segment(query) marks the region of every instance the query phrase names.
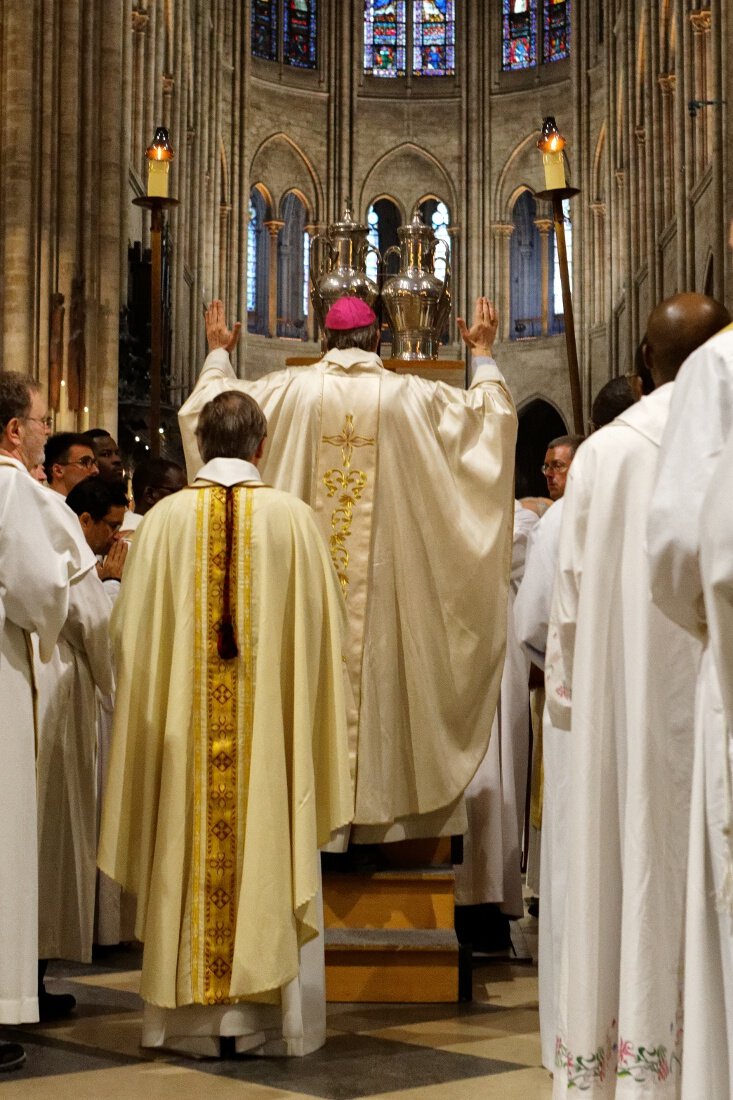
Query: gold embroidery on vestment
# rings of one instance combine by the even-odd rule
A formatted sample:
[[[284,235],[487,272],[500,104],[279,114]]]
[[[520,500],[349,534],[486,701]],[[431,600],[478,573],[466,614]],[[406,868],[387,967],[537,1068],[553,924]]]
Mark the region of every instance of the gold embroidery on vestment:
[[[226,490],[218,486],[200,491],[197,514],[197,558],[202,567],[195,598],[195,676],[193,718],[194,758],[193,794],[194,814],[192,937],[192,983],[194,1004],[216,1004],[229,1002],[240,882],[241,843],[245,819],[253,714],[253,649],[251,635],[251,538],[252,493],[245,489],[234,492],[232,562],[236,564],[233,581],[240,591],[233,623],[240,654],[239,659],[223,661],[217,651],[217,627],[221,618],[224,581]],[[244,503],[244,522],[240,514]]]
[[[338,505],[333,511],[331,517],[332,534],[329,539],[330,552],[344,595],[347,595],[349,580],[348,576],[349,556],[347,541],[351,534],[354,508],[360,499],[368,481],[368,475],[364,470],[351,470],[351,462],[355,448],[375,445],[376,439],[356,435],[353,414],[347,414],[340,435],[322,437],[323,442],[340,448],[343,468],[334,467],[326,471],[322,479],[330,498],[337,496]]]

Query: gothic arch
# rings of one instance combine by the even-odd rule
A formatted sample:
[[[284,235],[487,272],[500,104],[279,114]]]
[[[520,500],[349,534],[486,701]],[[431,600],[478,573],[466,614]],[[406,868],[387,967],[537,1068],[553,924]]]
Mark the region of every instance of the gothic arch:
[[[447,196],[446,202],[454,216],[457,208],[457,198],[451,177],[441,162],[426,149],[412,142],[405,142],[379,156],[367,172],[360,192],[358,208],[366,210],[370,204],[364,200],[368,194],[383,194],[386,198],[394,187],[395,180],[399,181],[401,200],[392,199],[403,212],[410,212],[425,191],[436,192]]]
[[[306,194],[298,187],[290,187],[281,197],[279,205],[279,217],[283,217],[285,203],[289,195],[295,195],[304,206],[306,214],[306,221],[313,219],[313,210]]]
[[[279,209],[283,198],[288,192],[296,190],[302,194],[307,207],[316,222],[324,206],[322,186],[313,164],[302,149],[285,132],[278,132],[263,140],[253,156],[250,166],[250,180],[265,179],[269,181],[273,196],[272,209]]]
[[[396,207],[400,214],[401,222],[405,223],[406,215],[405,207],[395,195],[387,192],[377,193],[367,201],[363,207],[364,220],[366,220],[368,210],[378,202],[384,200],[390,202]]]
[[[547,484],[541,472],[541,468],[548,442],[552,439],[568,433],[568,426],[557,404],[544,394],[535,393],[521,402],[518,408],[518,428],[516,450],[516,495],[532,495],[547,496]]]
[[[272,195],[268,187],[263,182],[253,182],[250,187],[250,191],[257,191],[261,196],[265,204],[265,213],[267,221],[272,219],[274,215],[274,205]]]

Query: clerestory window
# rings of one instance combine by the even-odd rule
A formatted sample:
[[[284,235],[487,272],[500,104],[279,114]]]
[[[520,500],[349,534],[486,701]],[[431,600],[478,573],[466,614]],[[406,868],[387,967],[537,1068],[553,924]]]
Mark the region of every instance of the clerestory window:
[[[539,62],[550,63],[568,58],[570,50],[570,0],[502,0],[502,70],[507,71],[520,71],[536,67]]]
[[[417,77],[451,77],[455,75],[455,0],[365,0],[364,47],[364,70],[366,74],[378,77],[399,78],[410,74]]]
[[[287,65],[303,69],[315,69],[317,65],[317,0],[252,0],[251,19],[251,51],[254,56],[269,61],[281,61]]]

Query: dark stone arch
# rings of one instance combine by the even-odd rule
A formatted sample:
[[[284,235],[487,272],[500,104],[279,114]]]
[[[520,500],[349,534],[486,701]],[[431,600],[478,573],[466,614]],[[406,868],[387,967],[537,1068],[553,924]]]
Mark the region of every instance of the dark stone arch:
[[[516,450],[516,498],[527,496],[547,496],[547,483],[541,472],[541,468],[549,440],[568,433],[568,427],[560,414],[554,406],[540,397],[536,397],[525,404],[518,412],[518,430]]]

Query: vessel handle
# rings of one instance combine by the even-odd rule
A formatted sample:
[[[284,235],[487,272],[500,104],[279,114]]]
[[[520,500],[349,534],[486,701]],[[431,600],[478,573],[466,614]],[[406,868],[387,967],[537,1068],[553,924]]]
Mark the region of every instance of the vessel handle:
[[[312,237],[310,248],[310,257],[316,257],[316,263],[311,262],[309,265],[309,276],[311,283],[315,286],[319,277],[323,274],[323,252],[319,254],[319,250],[316,246],[317,242],[324,244],[331,257],[333,257],[333,247],[330,241],[326,235],[322,233],[318,233]]]
[[[396,253],[401,256],[401,251],[400,247],[396,245],[391,245],[385,252],[382,257],[382,261],[385,275],[386,273],[386,266],[387,260],[391,253]]]

